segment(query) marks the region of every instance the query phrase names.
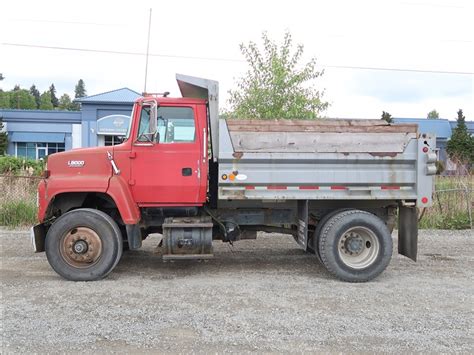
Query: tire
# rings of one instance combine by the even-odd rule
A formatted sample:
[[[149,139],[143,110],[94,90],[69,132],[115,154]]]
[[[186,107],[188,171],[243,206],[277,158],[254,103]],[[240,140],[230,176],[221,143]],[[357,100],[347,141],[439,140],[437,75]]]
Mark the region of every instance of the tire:
[[[120,261],[123,247],[122,236],[119,228],[113,219],[102,211],[91,209],[77,209],[64,214],[55,221],[49,229],[46,238],[45,246],[47,259],[52,268],[65,279],[73,281],[92,281],[101,279],[108,275]]]
[[[337,209],[339,210],[334,210],[330,212],[323,216],[319,222],[317,223],[316,228],[309,243],[308,242],[310,251],[315,254],[319,262],[322,264],[321,255],[320,257],[319,248],[319,238],[323,227],[330,218],[339,213],[350,209]]]
[[[384,221],[370,213],[358,210],[346,210],[332,216],[324,225],[321,232],[318,245],[322,263],[331,274],[344,281],[351,282],[364,282],[372,280],[385,270],[390,262],[393,248],[391,235]]]

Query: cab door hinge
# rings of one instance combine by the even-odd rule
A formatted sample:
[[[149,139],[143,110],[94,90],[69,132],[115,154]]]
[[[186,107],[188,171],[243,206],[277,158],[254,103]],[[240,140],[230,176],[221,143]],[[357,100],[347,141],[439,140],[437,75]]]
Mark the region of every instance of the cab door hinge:
[[[131,159],[135,159],[136,157],[136,152],[130,152],[129,155],[130,160]]]
[[[128,184],[132,186],[135,185],[135,180],[134,179],[130,179],[128,182]]]

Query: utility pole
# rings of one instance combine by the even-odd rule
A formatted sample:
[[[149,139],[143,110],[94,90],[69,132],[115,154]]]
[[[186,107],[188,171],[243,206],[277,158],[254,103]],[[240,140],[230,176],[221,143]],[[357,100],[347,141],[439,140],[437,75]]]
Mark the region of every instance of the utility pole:
[[[147,42],[146,58],[145,69],[144,91],[145,94],[147,90],[147,78],[148,66],[149,52],[150,38],[151,28],[152,12],[152,8],[150,8],[149,13],[148,35]]]

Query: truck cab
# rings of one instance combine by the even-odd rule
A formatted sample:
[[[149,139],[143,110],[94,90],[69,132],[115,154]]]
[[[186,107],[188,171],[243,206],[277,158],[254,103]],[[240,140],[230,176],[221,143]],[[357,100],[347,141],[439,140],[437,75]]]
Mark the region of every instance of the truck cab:
[[[129,133],[125,141],[121,144],[114,146],[113,153],[114,161],[120,172],[117,176],[130,186],[132,197],[139,207],[192,206],[201,206],[205,203],[208,185],[208,153],[207,146],[208,134],[206,101],[201,99],[180,98],[176,99],[152,96],[146,96],[136,102]]]

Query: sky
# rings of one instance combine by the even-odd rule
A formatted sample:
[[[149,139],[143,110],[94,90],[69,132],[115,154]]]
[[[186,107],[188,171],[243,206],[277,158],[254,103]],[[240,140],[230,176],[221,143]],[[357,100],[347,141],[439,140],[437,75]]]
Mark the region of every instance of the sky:
[[[318,70],[324,70],[324,75],[313,84],[325,92],[324,98],[331,104],[325,115],[332,118],[379,118],[384,110],[396,117],[425,118],[430,110],[436,109],[442,118],[454,119],[458,109],[462,108],[468,121],[474,119],[474,0],[384,0],[270,1],[262,0],[218,1],[211,0],[189,1],[156,1],[145,0],[125,1],[2,1],[0,8],[0,71],[5,78],[0,84],[0,89],[9,90],[17,84],[27,89],[34,83],[43,92],[53,82],[59,95],[65,92],[73,96],[75,83],[82,77],[89,95],[126,87],[142,93],[144,86],[149,9],[152,13],[147,84],[147,92],[171,91],[171,96],[180,96],[175,80],[175,72],[220,81],[220,107],[227,107],[228,91],[236,87],[236,82],[248,69],[239,49],[239,43],[259,42],[263,31],[280,43],[286,30],[291,33],[295,44],[304,44],[303,63],[313,57],[317,58]]]

